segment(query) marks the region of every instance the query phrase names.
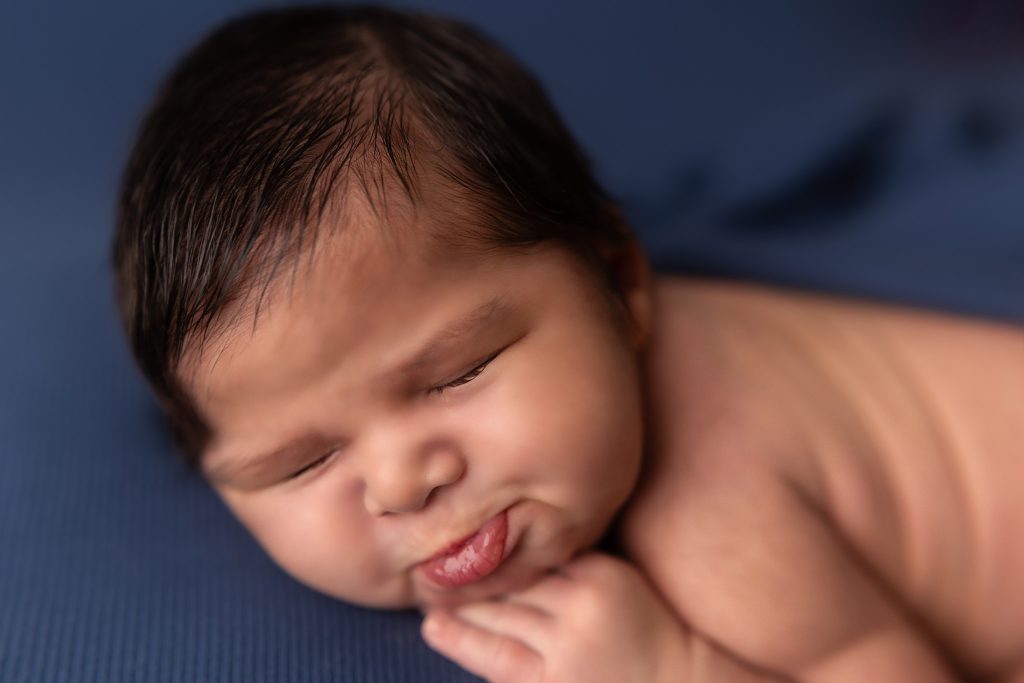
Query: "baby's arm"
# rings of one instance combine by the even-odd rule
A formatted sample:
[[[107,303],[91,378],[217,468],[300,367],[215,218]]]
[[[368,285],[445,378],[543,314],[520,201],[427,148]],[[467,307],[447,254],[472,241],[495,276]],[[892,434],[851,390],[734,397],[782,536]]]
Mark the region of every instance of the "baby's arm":
[[[696,629],[744,660],[808,683],[912,682],[935,683],[957,680],[952,671],[843,540],[827,514],[785,478],[773,472],[749,467],[731,467],[721,459],[713,469],[690,478],[679,495],[686,498],[671,521],[680,542],[675,553],[644,553],[661,559],[646,567],[655,583],[664,588],[677,611]]]

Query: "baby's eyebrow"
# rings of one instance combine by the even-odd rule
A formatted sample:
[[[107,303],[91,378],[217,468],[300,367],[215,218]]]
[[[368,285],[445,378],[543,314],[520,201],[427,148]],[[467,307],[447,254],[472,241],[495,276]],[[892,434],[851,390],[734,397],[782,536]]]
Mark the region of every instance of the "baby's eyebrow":
[[[451,322],[432,337],[416,352],[407,360],[401,363],[393,373],[396,378],[416,377],[429,368],[437,364],[439,360],[449,349],[477,331],[484,329],[509,316],[514,309],[511,303],[499,296],[494,296],[478,306],[465,315]]]

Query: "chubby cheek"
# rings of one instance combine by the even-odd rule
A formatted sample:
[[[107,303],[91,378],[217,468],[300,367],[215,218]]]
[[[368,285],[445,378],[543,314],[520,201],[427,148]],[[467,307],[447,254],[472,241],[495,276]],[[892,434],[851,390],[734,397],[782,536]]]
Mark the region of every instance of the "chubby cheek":
[[[496,461],[506,480],[519,484],[528,495],[570,514],[575,524],[606,524],[632,491],[639,472],[642,449],[642,421],[638,388],[628,359],[611,355],[607,349],[581,349],[575,354],[520,368],[513,381],[505,383],[475,418],[486,434],[478,447],[498,451],[487,458]]]
[[[551,440],[557,444],[555,472],[560,475],[561,490],[569,506],[576,504],[583,513],[594,516],[602,528],[625,502],[635,485],[639,472],[641,448],[641,436],[638,419],[634,420],[629,406],[601,399],[600,394],[592,394],[578,406],[581,418],[573,421],[569,415],[552,425]]]
[[[256,504],[226,500],[246,527],[272,559],[293,578],[313,589],[346,601],[375,607],[404,607],[410,604],[407,584],[389,570],[384,552],[380,551],[364,515],[346,513],[334,486],[319,486],[303,491],[302,500],[283,496],[275,500],[264,497]]]

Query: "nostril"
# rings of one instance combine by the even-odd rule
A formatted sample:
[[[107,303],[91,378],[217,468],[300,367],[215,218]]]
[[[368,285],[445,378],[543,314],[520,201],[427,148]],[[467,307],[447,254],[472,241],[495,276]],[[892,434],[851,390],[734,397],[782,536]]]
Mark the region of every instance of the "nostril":
[[[423,508],[428,507],[433,502],[440,487],[431,490],[427,495],[420,507]]]

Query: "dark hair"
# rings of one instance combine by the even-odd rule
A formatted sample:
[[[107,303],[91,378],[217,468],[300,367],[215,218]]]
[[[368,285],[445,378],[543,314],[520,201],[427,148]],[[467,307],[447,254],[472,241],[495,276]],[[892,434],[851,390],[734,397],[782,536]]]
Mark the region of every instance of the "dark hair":
[[[536,81],[508,55],[476,31],[456,21],[410,12],[360,6],[297,8],[257,12],[226,23],[195,47],[169,76],[144,121],[124,174],[114,251],[118,303],[134,355],[168,417],[173,432],[189,463],[196,465],[210,433],[176,375],[186,350],[205,344],[231,303],[256,288],[263,293],[284,261],[312,244],[328,199],[343,181],[357,181],[369,197],[391,181],[415,202],[417,171],[428,163],[454,192],[472,198],[483,217],[482,235],[442,235],[454,243],[473,237],[487,245],[512,246],[559,240],[602,269],[602,250],[622,244],[628,237],[623,220],[593,176],[585,158]]]

